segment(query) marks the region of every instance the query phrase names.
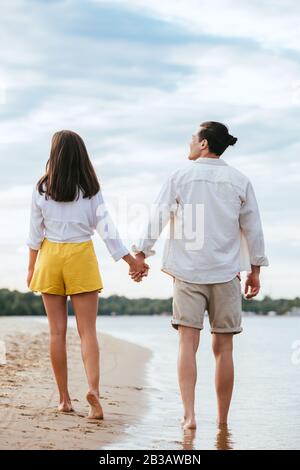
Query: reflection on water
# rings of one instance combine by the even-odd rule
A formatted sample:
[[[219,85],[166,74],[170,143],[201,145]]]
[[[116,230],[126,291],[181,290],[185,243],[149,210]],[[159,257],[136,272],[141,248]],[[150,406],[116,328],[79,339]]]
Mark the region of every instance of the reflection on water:
[[[218,432],[216,437],[215,448],[218,450],[233,450],[233,447],[232,434],[230,430],[227,425],[223,424],[224,425],[219,425],[219,427]]]
[[[217,432],[215,440],[215,450],[234,450],[234,443],[233,443],[231,430],[229,429],[227,425],[219,425],[217,428]],[[193,429],[189,430],[182,430],[182,441],[177,442],[179,448],[183,450],[195,450],[201,448],[197,444],[197,430]]]
[[[183,430],[182,449],[185,450],[195,450],[194,442],[196,437],[196,432],[198,432],[194,429],[189,429],[191,430]]]
[[[99,330],[152,349],[153,355],[147,367],[147,380],[148,384],[145,388],[149,397],[147,411],[136,425],[127,428],[122,439],[108,449],[153,449],[168,450],[215,449],[222,450],[245,449],[300,449],[300,365],[295,365],[291,359],[293,341],[300,339],[300,318],[266,317],[249,317],[243,319],[244,332],[234,338],[235,384],[229,418],[229,426],[217,426],[216,421],[217,408],[214,387],[214,373],[215,365],[211,347],[211,337],[207,323],[201,335],[199,351],[197,356],[198,378],[196,393],[196,415],[198,427],[196,431],[183,432],[180,422],[182,407],[177,380],[177,366],[178,334],[170,325],[170,317],[99,317],[97,325]],[[254,432],[259,428],[261,433]]]

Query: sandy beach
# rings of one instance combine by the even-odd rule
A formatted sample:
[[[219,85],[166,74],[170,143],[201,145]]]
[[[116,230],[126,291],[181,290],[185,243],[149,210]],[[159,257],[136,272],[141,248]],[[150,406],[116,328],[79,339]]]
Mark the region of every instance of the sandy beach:
[[[48,350],[48,337],[47,324],[24,317],[0,317],[0,339],[5,341],[7,352],[7,364],[0,366],[0,449],[97,449],[122,440],[122,432],[126,426],[137,423],[146,409],[148,399],[145,387],[145,366],[151,355],[150,350],[103,334],[99,335],[101,354],[101,399],[105,419],[101,421],[87,419],[88,407],[85,397],[87,386],[85,374],[81,358],[79,337],[75,328],[69,328],[67,338],[70,393],[75,411],[71,413],[61,413],[57,411],[58,398],[56,386],[52,373]]]

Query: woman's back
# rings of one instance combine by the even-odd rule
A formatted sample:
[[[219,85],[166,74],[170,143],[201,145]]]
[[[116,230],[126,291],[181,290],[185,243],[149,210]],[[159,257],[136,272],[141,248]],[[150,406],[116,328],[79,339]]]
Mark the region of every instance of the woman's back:
[[[36,189],[33,197],[37,206],[40,207],[40,212],[43,217],[45,235],[50,241],[61,242],[79,242],[86,241],[91,238],[96,227],[96,211],[102,199],[100,192],[91,198],[84,198],[82,190],[79,190],[79,195],[78,199],[71,202],[58,202],[50,198],[46,199],[44,194],[40,195]]]
[[[69,202],[55,201],[49,197],[45,198],[45,193],[41,194],[35,187],[32,194],[30,226],[29,234],[26,245],[34,250],[39,250],[43,241],[44,237],[53,242],[70,243],[79,243],[89,240],[96,230],[105,243],[107,248],[111,255],[116,261],[128,253],[128,249],[123,245],[118,232],[110,217],[100,190],[90,198],[83,198],[83,192],[79,190],[79,198]]]

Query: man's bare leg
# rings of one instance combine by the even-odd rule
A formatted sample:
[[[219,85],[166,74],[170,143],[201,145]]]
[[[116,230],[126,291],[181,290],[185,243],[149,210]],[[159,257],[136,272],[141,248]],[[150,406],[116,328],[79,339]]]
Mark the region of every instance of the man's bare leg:
[[[218,424],[227,424],[227,419],[232,395],[234,380],[234,369],[232,353],[233,349],[233,334],[227,333],[217,333],[212,335],[212,346],[216,361],[215,380],[218,408]]]
[[[195,328],[178,325],[179,339],[178,370],[178,376],[180,389],[184,411],[184,416],[182,422],[184,429],[196,429],[195,411],[194,407],[195,401],[195,390],[197,375],[196,353],[198,348],[200,335],[200,330]]]

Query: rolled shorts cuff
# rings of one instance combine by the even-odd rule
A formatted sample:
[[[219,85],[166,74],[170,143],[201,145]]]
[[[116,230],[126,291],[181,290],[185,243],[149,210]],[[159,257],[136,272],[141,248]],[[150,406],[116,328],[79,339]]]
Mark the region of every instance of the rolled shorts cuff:
[[[238,334],[242,332],[243,330],[243,328],[241,327],[237,328],[211,328],[211,330],[210,330],[212,334],[217,333],[223,333]]]
[[[195,325],[191,324],[191,323],[178,320],[173,320],[172,318],[171,323],[172,327],[176,329],[177,331],[178,327],[179,326],[183,326],[197,329],[202,330],[203,328],[203,326]]]

